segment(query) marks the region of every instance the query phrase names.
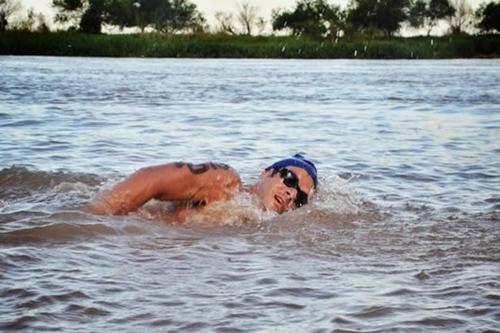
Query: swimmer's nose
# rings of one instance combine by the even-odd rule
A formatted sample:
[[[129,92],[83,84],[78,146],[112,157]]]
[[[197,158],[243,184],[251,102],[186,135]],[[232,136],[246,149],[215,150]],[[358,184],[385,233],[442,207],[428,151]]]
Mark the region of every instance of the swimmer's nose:
[[[293,200],[293,196],[294,194],[291,189],[287,187],[285,190],[286,197],[287,203],[288,204]]]

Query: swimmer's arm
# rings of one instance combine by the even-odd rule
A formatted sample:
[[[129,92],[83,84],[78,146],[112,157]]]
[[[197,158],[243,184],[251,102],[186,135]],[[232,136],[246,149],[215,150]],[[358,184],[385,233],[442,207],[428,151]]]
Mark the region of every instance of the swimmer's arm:
[[[143,168],[137,171],[116,186],[99,200],[90,205],[89,211],[96,214],[109,214],[118,215],[127,213],[135,210],[153,198],[172,201],[205,201],[205,203],[225,197],[227,193],[220,190],[221,185],[229,187],[228,191],[239,187],[241,183],[236,173],[228,167],[219,164],[209,163],[195,165],[188,163],[173,163]]]
[[[185,171],[176,167],[172,164],[161,165],[142,168],[132,174],[124,180],[119,183],[110,191],[106,193],[98,200],[92,203],[89,207],[89,211],[95,214],[111,214],[115,215],[126,214],[137,209],[145,203],[159,194],[160,186],[164,184],[171,190],[166,194],[170,197],[181,197],[184,195],[179,190],[181,182],[186,188],[191,185],[183,181]]]

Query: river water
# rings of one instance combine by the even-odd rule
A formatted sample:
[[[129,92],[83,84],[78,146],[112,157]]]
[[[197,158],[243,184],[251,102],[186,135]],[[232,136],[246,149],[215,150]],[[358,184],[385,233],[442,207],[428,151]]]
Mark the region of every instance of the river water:
[[[252,332],[498,332],[500,328],[500,88],[500,60],[462,60],[426,61],[121,59],[44,57],[0,57],[0,330],[34,332],[75,331]],[[94,216],[85,212],[87,202],[125,176],[143,166],[181,160],[195,162],[213,161],[227,163],[239,171],[244,183],[251,184],[268,163],[300,151],[317,164],[321,186],[309,206],[277,216],[261,210],[243,194],[221,208],[226,212],[217,220],[196,219],[185,224],[171,223],[168,204],[151,202],[136,213],[118,217]]]

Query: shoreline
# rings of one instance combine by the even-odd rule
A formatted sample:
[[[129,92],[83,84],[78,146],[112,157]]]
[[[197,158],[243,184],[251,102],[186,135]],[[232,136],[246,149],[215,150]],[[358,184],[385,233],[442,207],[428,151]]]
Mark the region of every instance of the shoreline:
[[[155,33],[110,35],[102,34],[88,34],[76,32],[56,32],[44,33],[17,31],[0,32],[0,55],[62,56],[101,57],[171,58],[176,58],[281,59],[441,59],[482,58],[491,59],[500,58],[500,35],[453,36],[435,37],[401,37],[347,40],[340,39],[336,41],[307,39],[290,36],[234,36],[209,34],[197,35],[164,35]]]

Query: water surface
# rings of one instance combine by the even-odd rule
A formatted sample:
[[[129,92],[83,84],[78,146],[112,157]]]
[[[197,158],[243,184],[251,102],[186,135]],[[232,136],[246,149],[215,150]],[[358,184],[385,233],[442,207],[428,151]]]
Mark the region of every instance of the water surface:
[[[494,332],[500,327],[499,290],[500,126],[500,60],[413,61],[121,59],[42,57],[0,57],[0,329],[40,332],[52,331],[291,332]],[[221,208],[228,212],[222,220],[210,221],[199,220],[183,225],[170,223],[167,205],[154,201],[136,213],[123,217],[92,216],[83,208],[97,193],[142,166],[180,160],[195,162],[214,161],[228,163],[239,171],[245,184],[251,184],[271,161],[301,151],[317,163],[321,187],[309,206],[278,216],[258,210],[250,199],[242,195]]]

